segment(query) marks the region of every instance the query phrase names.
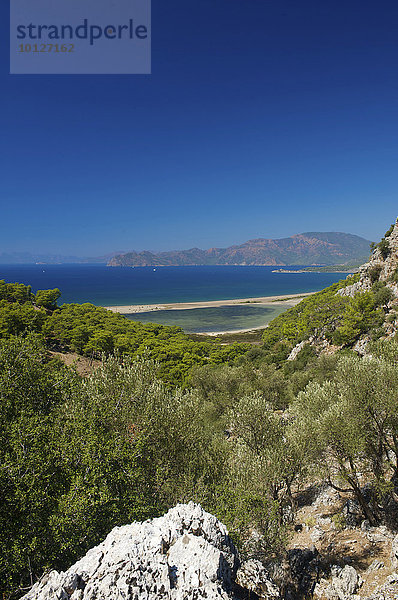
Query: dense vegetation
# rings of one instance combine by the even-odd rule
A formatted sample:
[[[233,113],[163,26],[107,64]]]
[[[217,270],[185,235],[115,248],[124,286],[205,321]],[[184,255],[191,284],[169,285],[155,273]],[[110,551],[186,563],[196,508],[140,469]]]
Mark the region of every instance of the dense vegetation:
[[[195,341],[183,332],[181,328],[135,322],[128,320],[123,316],[90,304],[65,304],[58,308],[56,303],[61,294],[59,290],[39,290],[34,296],[30,287],[19,284],[10,284],[0,281],[0,337],[6,338],[28,331],[38,333],[49,350],[73,351],[85,356],[100,357],[103,353],[125,355],[132,357],[145,355],[160,363],[160,377],[172,385],[187,386],[191,367],[198,365],[228,363],[250,351],[250,346],[246,344],[235,344],[223,345],[214,341]]]
[[[179,501],[196,500],[226,523],[244,554],[265,558],[282,552],[291,529],[297,491],[319,476],[351,492],[371,524],[383,522],[398,499],[398,346],[396,341],[375,342],[369,357],[361,358],[348,349],[348,339],[355,339],[362,331],[377,332],[385,311],[386,291],[381,285],[353,298],[336,295],[336,291],[348,283],[343,281],[309,298],[276,319],[264,333],[264,347],[194,341],[177,328],[138,324],[89,304],[56,306],[60,290],[48,290],[32,294],[30,287],[0,282],[0,487],[0,588],[6,599],[19,597],[47,568],[64,569],[100,541],[113,526],[158,515]],[[285,361],[286,354],[296,342],[318,333],[344,340],[345,349],[331,356],[318,357],[307,343],[293,361]],[[101,358],[98,368],[85,379],[62,364],[51,351],[55,349]]]

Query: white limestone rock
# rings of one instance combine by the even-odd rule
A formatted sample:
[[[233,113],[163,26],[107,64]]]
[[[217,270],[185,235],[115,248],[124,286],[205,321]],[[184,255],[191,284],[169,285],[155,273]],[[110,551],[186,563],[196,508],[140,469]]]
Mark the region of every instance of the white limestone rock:
[[[287,359],[288,361],[292,361],[296,359],[298,355],[305,346],[313,340],[304,340],[297,344],[292,350]]]
[[[315,544],[321,540],[325,535],[325,531],[321,528],[316,526],[316,527],[313,528],[310,534],[310,538],[313,544]]]
[[[44,580],[34,585],[30,592],[24,596],[24,600],[196,600],[203,598],[210,600],[225,600],[234,598],[232,588],[238,566],[238,556],[224,525],[197,505],[190,503],[186,505],[178,505],[162,517],[148,521],[115,528],[100,545],[92,549],[79,561],[64,573],[51,572]]]
[[[358,589],[362,584],[362,579],[355,569],[347,564],[341,571],[338,576],[332,578],[332,585],[336,591],[340,600],[344,600],[353,596]]]
[[[342,569],[335,567],[332,571],[333,574],[331,583],[324,579],[321,579],[319,583],[315,586],[314,593],[314,597],[318,599],[325,598],[328,600],[359,600],[359,597],[356,593],[364,581],[353,567],[347,565]]]

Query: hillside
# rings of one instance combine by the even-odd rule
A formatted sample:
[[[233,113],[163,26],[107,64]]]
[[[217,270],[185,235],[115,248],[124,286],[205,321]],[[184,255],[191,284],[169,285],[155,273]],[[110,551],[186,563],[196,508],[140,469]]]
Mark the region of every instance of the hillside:
[[[226,248],[212,248],[205,250],[194,248],[187,250],[154,253],[147,251],[126,253],[115,256],[108,262],[108,266],[176,266],[211,265],[281,265],[322,264],[327,265],[361,263],[368,259],[370,241],[355,235],[336,232],[308,232],[281,239],[265,239],[261,238],[250,240],[241,245],[236,245]]]
[[[272,321],[264,334],[265,347],[272,348],[273,344],[283,342],[286,352],[292,351],[291,357],[296,357],[299,352],[308,342],[318,354],[331,353],[343,348],[351,348],[361,353],[365,353],[368,342],[395,337],[398,327],[398,221],[390,227],[380,242],[374,246],[370,259],[359,268],[359,272],[302,301],[299,305],[289,310]]]

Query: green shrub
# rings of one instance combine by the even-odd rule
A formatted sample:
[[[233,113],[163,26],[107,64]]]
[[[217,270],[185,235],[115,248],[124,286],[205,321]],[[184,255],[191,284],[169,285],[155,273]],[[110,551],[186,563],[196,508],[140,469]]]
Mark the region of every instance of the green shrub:
[[[34,301],[34,296],[31,291],[31,286],[25,286],[24,284],[14,283],[7,283],[3,280],[0,280],[0,301],[5,300],[9,302],[17,302],[21,304],[28,302]]]
[[[58,288],[50,290],[40,290],[36,293],[35,302],[36,305],[45,308],[49,310],[55,310],[57,307],[57,301],[61,295],[61,291]]]
[[[297,371],[302,371],[308,364],[311,361],[316,357],[316,352],[313,346],[308,343],[304,345],[304,346],[295,359],[296,360],[287,361],[284,365],[284,374],[291,374]]]
[[[367,271],[367,273],[372,283],[378,281],[382,267],[379,265],[372,265]]]
[[[396,268],[390,277],[390,281],[394,283],[398,283],[398,268]]]
[[[396,403],[398,391],[397,344],[393,342],[386,343],[377,342],[373,347],[374,357],[347,357],[341,358],[333,381],[321,384],[313,382],[297,397],[290,410],[294,418],[291,424],[298,436],[309,460],[318,472],[345,487],[349,487],[359,503],[365,517],[374,525],[382,519],[377,502],[369,504],[363,493],[361,478],[365,478],[371,485],[373,491],[382,490],[388,495],[389,491],[388,483],[398,476],[398,450],[394,443],[398,435],[398,421]]]
[[[390,253],[391,251],[390,246],[388,242],[384,237],[379,243],[377,246],[380,251],[383,258],[386,259]]]
[[[196,392],[171,391],[157,379],[156,365],[149,361],[142,361],[123,366],[114,358],[107,360],[88,379],[81,379],[70,370],[48,362],[44,349],[36,339],[24,340],[15,338],[0,341],[0,488],[0,592],[3,598],[10,598],[19,587],[24,588],[48,569],[64,569],[101,541],[113,527],[155,516],[179,501],[193,500],[215,509],[214,492],[225,480],[226,444],[223,438],[218,444],[218,433],[211,429],[205,417],[206,407]]]
[[[386,232],[384,236],[384,238],[386,238],[390,236],[394,229],[395,225],[395,224],[394,222]]]
[[[373,328],[379,327],[384,321],[384,314],[382,310],[377,308],[375,295],[371,292],[364,293],[355,295],[350,301],[342,317],[339,327],[333,332],[332,337],[333,342],[338,345],[351,345],[357,340],[359,336],[367,332]]]
[[[393,298],[393,294],[390,288],[389,288],[382,282],[376,282],[372,287],[372,292],[374,296],[374,300],[375,306],[383,306],[387,304]]]
[[[345,516],[341,513],[335,513],[331,518],[331,520],[337,531],[341,531],[346,528],[346,520]]]
[[[284,344],[286,349],[282,357],[284,361],[292,347],[299,342],[313,335],[329,335],[339,325],[346,307],[350,301],[349,297],[340,296],[337,291],[359,280],[359,275],[354,275],[304,299],[296,306],[275,318],[268,326],[265,331],[263,337],[265,348],[273,352],[276,344]]]
[[[384,328],[380,326],[373,329],[372,330],[370,336],[371,340],[374,341],[378,340],[384,336],[386,332]]]

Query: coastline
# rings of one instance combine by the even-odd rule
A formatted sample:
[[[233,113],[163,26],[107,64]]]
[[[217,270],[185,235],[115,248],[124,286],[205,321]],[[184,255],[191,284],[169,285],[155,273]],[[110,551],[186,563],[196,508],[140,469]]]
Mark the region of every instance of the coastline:
[[[280,303],[288,307],[296,306],[304,297],[307,297],[317,292],[307,292],[307,293],[284,295],[280,295],[252,298],[245,298],[229,300],[223,300],[207,301],[157,304],[139,305],[111,306],[102,307],[113,312],[123,314],[133,314],[145,312],[149,312],[162,310],[186,310],[200,308],[211,308],[238,305],[247,304],[254,304],[264,306],[272,306],[276,303]]]

